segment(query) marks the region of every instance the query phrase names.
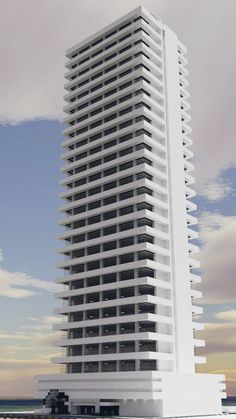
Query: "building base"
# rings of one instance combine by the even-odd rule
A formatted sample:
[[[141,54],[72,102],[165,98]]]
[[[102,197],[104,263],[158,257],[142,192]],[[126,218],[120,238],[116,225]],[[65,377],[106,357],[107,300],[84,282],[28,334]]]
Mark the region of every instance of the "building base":
[[[225,397],[225,391],[224,376],[220,375],[206,374],[191,374],[160,372],[139,372],[80,374],[61,374],[39,377],[39,390],[38,395],[44,398],[50,389],[57,389],[64,392],[69,396],[69,412],[72,414],[90,415],[92,414],[110,416],[114,415],[118,416],[144,417],[148,416],[157,417],[173,417],[222,414],[222,408],[221,399]]]

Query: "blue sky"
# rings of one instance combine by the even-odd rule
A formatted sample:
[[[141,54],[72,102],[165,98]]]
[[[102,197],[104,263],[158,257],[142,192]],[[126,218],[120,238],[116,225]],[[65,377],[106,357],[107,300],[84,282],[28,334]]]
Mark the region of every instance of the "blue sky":
[[[0,271],[0,295],[2,316],[0,335],[2,339],[1,360],[0,395],[33,395],[35,388],[34,375],[52,371],[57,368],[49,363],[56,350],[50,344],[57,334],[52,331],[52,309],[60,304],[53,298],[53,279],[59,275],[55,265],[60,259],[55,250],[61,245],[57,239],[60,230],[57,224],[61,216],[57,210],[59,205],[60,147],[62,126],[64,50],[140,4],[135,0],[116,0],[111,9],[109,0],[92,1],[70,0],[70,9],[66,0],[34,1],[34,8],[30,0],[3,0],[3,12],[0,18],[0,47],[4,52],[1,80],[0,123],[0,187],[1,193],[0,220],[0,248],[2,252]],[[235,186],[236,178],[235,127],[234,117],[236,60],[232,53],[236,36],[234,0],[208,0],[197,2],[193,0],[180,0],[174,4],[172,0],[144,0],[143,5],[177,32],[189,50],[189,60],[192,121],[198,196],[195,200],[198,205],[199,225],[202,249],[200,258],[203,274],[206,329],[204,335],[207,341],[208,365],[199,367],[199,371],[219,372],[226,373],[230,394],[236,394],[236,337],[236,289],[235,285],[236,201]],[[8,32],[9,24],[15,28],[11,37]],[[227,35],[228,43],[225,43],[222,33]]]

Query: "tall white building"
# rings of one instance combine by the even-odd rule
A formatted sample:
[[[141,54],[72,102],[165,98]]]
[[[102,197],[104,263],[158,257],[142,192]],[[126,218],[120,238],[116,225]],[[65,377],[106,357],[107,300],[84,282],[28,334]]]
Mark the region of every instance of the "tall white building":
[[[56,296],[63,300],[63,306],[55,312],[64,316],[56,329],[63,331],[62,339],[56,345],[64,348],[64,355],[53,360],[66,368],[61,374],[39,377],[39,394],[44,396],[51,389],[63,390],[69,397],[71,413],[85,414],[98,413],[142,416],[200,415],[221,412],[221,397],[225,397],[224,376],[195,373],[195,365],[204,362],[204,358],[195,355],[195,348],[204,345],[204,341],[195,338],[195,332],[203,327],[194,317],[203,311],[196,301],[202,294],[191,287],[201,279],[193,272],[199,265],[191,256],[199,250],[191,241],[198,237],[192,226],[198,222],[192,213],[197,207],[191,200],[195,193],[190,185],[194,184],[190,133],[186,49],[175,34],[165,25],[144,9],[139,7],[67,51],[66,94],[64,142],[62,144],[64,165],[61,169],[65,176],[61,183],[66,189],[61,195],[65,202],[61,209],[65,216],[61,223],[67,228],[60,238],[65,242],[60,251],[66,258],[60,265],[65,274],[56,281],[66,288]]]

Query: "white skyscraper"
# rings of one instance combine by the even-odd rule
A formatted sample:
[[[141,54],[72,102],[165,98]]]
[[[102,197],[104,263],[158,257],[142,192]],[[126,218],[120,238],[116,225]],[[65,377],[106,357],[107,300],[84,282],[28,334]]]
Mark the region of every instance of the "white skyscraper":
[[[65,216],[61,223],[67,228],[61,238],[65,244],[60,250],[66,259],[59,265],[66,273],[56,281],[65,285],[65,290],[57,295],[65,303],[55,313],[63,315],[61,323],[55,328],[63,331],[62,339],[55,344],[65,349],[65,354],[53,361],[66,367],[62,374],[39,377],[39,394],[45,396],[50,389],[59,389],[69,396],[71,413],[84,414],[114,414],[140,416],[173,416],[221,413],[221,397],[225,397],[224,376],[195,373],[195,365],[204,362],[204,358],[195,355],[194,348],[204,346],[204,341],[195,338],[194,332],[203,327],[193,317],[203,311],[195,302],[202,294],[191,287],[201,279],[193,272],[199,265],[191,256],[199,250],[191,241],[199,236],[192,227],[198,220],[190,213],[197,208],[190,200],[195,194],[190,185],[195,182],[190,172],[193,170],[189,121],[189,115],[186,49],[171,30],[143,8],[139,7],[67,51],[66,114],[62,157],[65,163],[61,171],[66,175],[62,182],[66,189],[61,195],[65,202],[61,209]]]

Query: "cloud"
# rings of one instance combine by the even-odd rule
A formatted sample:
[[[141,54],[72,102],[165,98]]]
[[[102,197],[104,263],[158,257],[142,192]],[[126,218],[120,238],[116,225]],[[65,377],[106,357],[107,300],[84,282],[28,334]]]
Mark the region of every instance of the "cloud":
[[[236,310],[232,309],[228,310],[227,310],[215,313],[214,316],[217,320],[221,320],[225,321],[234,322],[236,323]]]
[[[204,332],[199,332],[199,335],[204,336],[206,343],[206,354],[220,353],[224,353],[235,352],[236,344],[236,323],[231,323],[206,323],[205,326]]]
[[[109,0],[87,1],[70,0],[70,7],[66,0],[52,0],[48,1],[34,0],[9,0],[2,3],[2,12],[0,18],[0,46],[3,57],[1,65],[1,96],[0,113],[2,122],[14,124],[37,119],[62,119],[63,96],[64,50],[85,38],[139,5],[139,0],[113,2],[112,8]],[[190,88],[193,120],[194,148],[197,158],[196,173],[199,181],[217,178],[222,171],[236,164],[235,145],[235,124],[232,109],[235,102],[236,80],[236,59],[232,53],[233,41],[236,37],[235,14],[236,5],[234,0],[211,0],[201,5],[194,0],[165,1],[143,0],[143,6],[173,29],[187,46],[189,51]],[[223,193],[215,188],[214,196],[209,192],[211,200]],[[222,34],[227,33],[227,44]],[[199,22],[201,22],[201,31],[199,31]]]
[[[1,268],[0,269],[0,285],[1,283],[0,292],[0,296],[5,297],[18,299],[32,296],[36,294],[39,290],[43,291],[54,292],[59,289],[58,288],[57,284],[56,284],[38,279],[24,273],[18,272],[10,272]]]
[[[207,179],[198,184],[196,189],[197,189],[198,194],[202,196],[210,202],[215,202],[220,201],[225,198],[232,193],[233,189],[231,184],[227,181],[226,181],[221,177],[217,179]]]
[[[210,304],[234,303],[236,299],[235,274],[236,272],[236,260],[235,256],[236,252],[236,216],[226,216],[216,213],[204,212],[200,219],[200,236],[203,242],[203,245],[200,254],[200,261],[203,272],[203,281],[201,285],[203,292],[203,302]]]

